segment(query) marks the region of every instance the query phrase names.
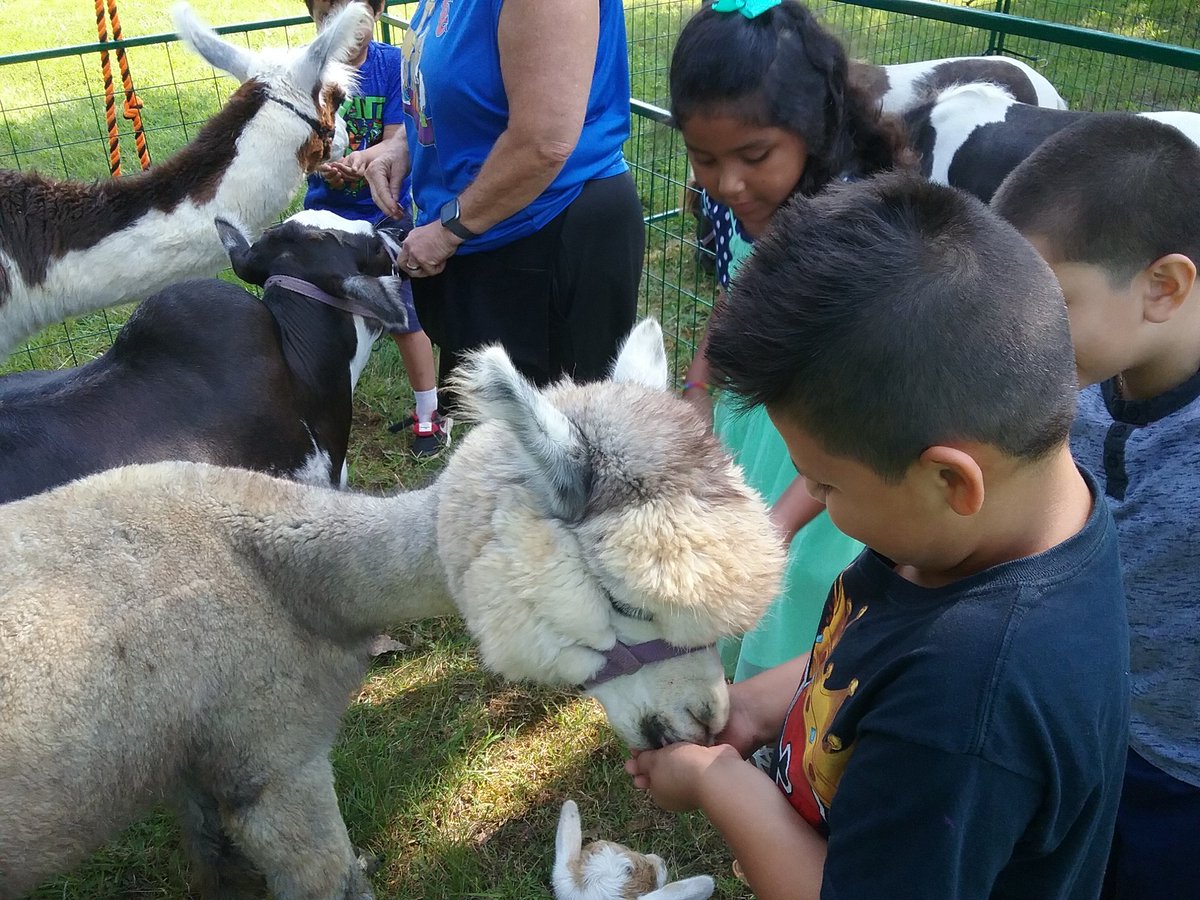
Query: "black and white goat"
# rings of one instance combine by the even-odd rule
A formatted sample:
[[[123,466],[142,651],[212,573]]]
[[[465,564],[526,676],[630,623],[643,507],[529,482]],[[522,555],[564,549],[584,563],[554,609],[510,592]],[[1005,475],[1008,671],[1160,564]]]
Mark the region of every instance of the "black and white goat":
[[[308,483],[344,485],[353,388],[383,327],[404,327],[407,317],[392,270],[392,254],[399,244],[390,234],[376,234],[368,223],[349,221],[326,212],[307,211],[267,231],[253,245],[229,223],[217,224],[236,271],[245,281],[267,285],[261,302],[239,286],[215,279],[184,281],[158,292],[139,305],[105,355],[76,369],[17,373],[0,378],[0,502],[12,501],[107,468],[142,462],[189,460],[261,470]]]
[[[305,174],[329,158],[337,108],[353,84],[353,72],[341,63],[373,22],[364,4],[351,3],[308,46],[297,51],[267,50],[257,54],[224,41],[201,23],[184,3],[174,9],[178,34],[209,63],[244,82],[187,146],[142,174],[90,183],[52,181],[30,172],[0,171],[0,360],[23,338],[61,319],[142,297],[183,278],[216,274],[226,260],[212,223],[222,217],[256,234],[289,205]]]
[[[961,188],[988,202],[1008,174],[1050,136],[1084,117],[1119,114],[1041,108],[1016,101],[1009,93],[991,84],[955,85],[905,113],[905,125],[911,142],[920,155],[922,171],[931,180]],[[1175,127],[1195,143],[1200,144],[1200,114],[1186,111],[1161,111],[1136,113]]]

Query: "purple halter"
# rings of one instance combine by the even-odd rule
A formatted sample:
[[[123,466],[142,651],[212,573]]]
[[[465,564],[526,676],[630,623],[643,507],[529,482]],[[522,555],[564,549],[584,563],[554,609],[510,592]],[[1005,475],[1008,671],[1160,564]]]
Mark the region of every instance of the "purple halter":
[[[585,691],[618,677],[634,673],[646,665],[708,649],[711,645],[700,647],[677,647],[662,640],[654,640],[628,646],[618,640],[608,651],[596,650],[606,658],[606,664],[593,676],[582,684]]]
[[[378,319],[378,312],[352,299],[332,295],[310,282],[289,275],[272,275],[263,283],[264,290],[276,286],[286,289],[318,301],[334,308],[369,319]]]

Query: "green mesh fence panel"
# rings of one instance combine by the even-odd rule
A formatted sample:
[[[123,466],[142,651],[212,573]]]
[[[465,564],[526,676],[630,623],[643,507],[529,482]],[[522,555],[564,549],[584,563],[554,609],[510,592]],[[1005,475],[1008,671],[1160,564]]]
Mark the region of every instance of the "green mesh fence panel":
[[[635,117],[626,152],[641,194],[647,226],[647,252],[641,294],[641,310],[662,320],[677,375],[687,365],[714,298],[714,281],[698,263],[693,220],[686,210],[687,157],[677,134],[665,122],[668,62],[679,29],[700,4],[691,0],[625,0]],[[1055,84],[1075,109],[1200,109],[1200,63],[1171,65],[1006,33],[994,26],[941,22],[926,9],[918,15],[886,10],[890,0],[816,1],[810,5],[846,43],[851,55],[877,63],[908,62],[945,56],[1002,53],[1029,61]],[[53,177],[88,178],[107,177],[107,137],[97,44],[0,57],[0,167],[37,170]],[[222,104],[234,86],[167,35],[125,40],[152,158],[161,160],[183,145]],[[1138,0],[1134,2],[1085,2],[1081,0],[951,0],[926,7],[956,7],[999,12],[1184,47],[1200,48],[1200,4],[1192,0]],[[0,370],[74,365],[104,351],[129,308],[101,313],[49,329],[1,365]],[[314,30],[305,16],[221,28],[221,32],[250,46],[306,44]],[[379,31],[381,39],[398,44],[414,3],[392,3]],[[119,116],[124,172],[138,168],[129,122]]]

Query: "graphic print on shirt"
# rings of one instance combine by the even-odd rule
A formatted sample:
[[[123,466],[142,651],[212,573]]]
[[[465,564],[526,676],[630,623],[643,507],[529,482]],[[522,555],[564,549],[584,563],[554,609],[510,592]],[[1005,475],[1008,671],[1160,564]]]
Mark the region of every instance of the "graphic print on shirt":
[[[777,785],[791,803],[809,823],[824,833],[826,815],[854,746],[845,744],[830,727],[846,699],[854,695],[859,679],[836,672],[831,657],[847,627],[867,612],[867,606],[856,609],[845,591],[843,578],[839,577],[833,586],[813,648],[805,678],[789,710],[780,739],[776,776]]]
[[[420,72],[421,58],[434,10],[438,8],[436,36],[441,38],[448,24],[451,0],[434,0],[419,8],[404,39],[403,54],[403,106],[406,114],[416,126],[416,140],[422,146],[434,146],[436,142],[433,122],[428,109],[424,82]]]
[[[344,155],[373,146],[382,138],[385,98],[381,96],[358,96],[345,100],[338,113],[345,122],[348,140],[346,151]],[[349,196],[357,196],[369,188],[364,177],[352,182],[346,181],[341,188],[328,187],[330,191],[339,191]]]

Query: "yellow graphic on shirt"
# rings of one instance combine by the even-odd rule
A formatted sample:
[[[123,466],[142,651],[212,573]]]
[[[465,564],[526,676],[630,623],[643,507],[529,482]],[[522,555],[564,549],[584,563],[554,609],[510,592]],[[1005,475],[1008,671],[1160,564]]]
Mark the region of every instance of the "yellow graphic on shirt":
[[[858,685],[858,679],[852,679],[844,688],[834,689],[827,687],[834,670],[830,657],[847,626],[866,612],[866,605],[856,611],[845,593],[843,582],[840,576],[833,587],[829,617],[815,643],[809,665],[810,681],[804,694],[803,717],[806,737],[802,757],[803,770],[817,801],[824,809],[828,809],[854,746],[844,747],[839,737],[829,731],[831,724],[847,698],[854,695]]]

